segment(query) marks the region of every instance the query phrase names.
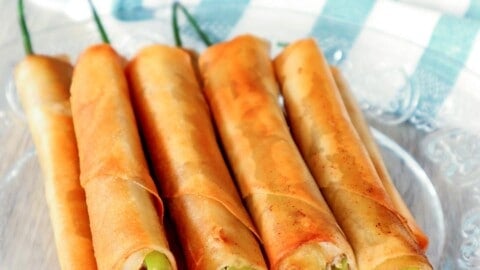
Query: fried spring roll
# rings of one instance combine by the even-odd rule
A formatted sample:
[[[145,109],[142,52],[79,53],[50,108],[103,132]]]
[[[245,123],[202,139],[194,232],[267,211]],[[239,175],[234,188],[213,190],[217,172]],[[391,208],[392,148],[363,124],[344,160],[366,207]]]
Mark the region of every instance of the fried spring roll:
[[[382,184],[364,146],[351,123],[336,86],[328,65],[320,50],[312,39],[306,39],[294,43],[287,47],[275,60],[275,67],[285,101],[287,113],[294,137],[323,194],[354,250],[359,269],[432,269],[425,255],[400,218]]]
[[[231,41],[215,45],[206,50],[200,57],[200,69],[205,85],[204,90],[238,184],[261,237],[272,269],[356,269],[355,260],[350,247],[319,191],[292,139],[282,112],[277,102],[279,93],[269,56],[269,44],[263,40],[247,35],[235,38]]]
[[[62,269],[96,269],[84,190],[81,188],[79,177],[79,162],[69,100],[70,96],[69,90],[72,73],[72,66],[65,61],[46,56],[33,55],[26,57],[15,69],[15,81],[36,148],[38,157],[44,176],[46,197],[53,229],[59,262]]]
[[[129,92],[120,57],[109,45],[102,44],[90,47],[81,55],[74,70],[71,89],[71,99],[74,124],[78,143],[82,185],[85,189],[95,254],[99,269],[140,269],[146,258],[154,262],[166,262],[166,269],[176,269],[176,263],[168,247],[162,220],[163,214],[162,204],[153,181],[150,176],[142,148],[129,96]],[[151,269],[147,260],[145,266]]]
[[[156,175],[159,179],[163,198],[167,201],[182,242],[189,269],[219,270],[224,269],[267,269],[260,248],[255,238],[255,229],[247,213],[244,209],[217,144],[208,108],[197,81],[189,54],[180,49],[168,46],[154,45],[142,49],[128,65],[127,72],[135,110],[141,126]]]
[[[337,86],[351,121],[366,148],[385,190],[391,199],[394,206],[400,215],[406,225],[411,231],[421,248],[425,251],[428,246],[428,238],[416,222],[413,216],[402,198],[394,185],[382,158],[380,151],[374,140],[370,130],[361,110],[356,102],[355,98],[351,92],[347,83],[342,75],[340,70],[334,67],[330,67]]]

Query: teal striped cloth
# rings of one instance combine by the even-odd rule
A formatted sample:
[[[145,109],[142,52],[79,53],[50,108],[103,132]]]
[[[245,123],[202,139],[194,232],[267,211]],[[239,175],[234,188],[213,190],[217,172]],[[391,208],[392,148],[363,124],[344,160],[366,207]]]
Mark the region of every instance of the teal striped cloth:
[[[467,123],[479,123],[475,126],[480,130],[480,123],[471,112],[477,111],[480,103],[480,44],[479,30],[480,26],[480,0],[266,0],[183,0],[213,40],[218,42],[246,32],[269,38],[274,42],[287,43],[299,38],[310,36],[316,38],[330,63],[340,66],[360,101],[364,110],[386,123],[397,124],[407,120],[418,127],[430,131],[447,123],[461,126]],[[102,17],[112,16],[120,24],[117,29],[122,29],[127,24],[161,17],[164,21],[173,0],[93,0]],[[51,22],[49,10],[64,12],[68,18],[78,21],[90,20],[90,11],[86,2],[74,0],[31,0],[46,10],[35,13],[36,21]],[[191,38],[196,36],[188,25],[182,24],[182,32]],[[58,18],[51,23],[64,23]],[[37,31],[36,24],[31,23],[32,29]],[[273,47],[273,51],[278,52],[281,48]]]
[[[454,91],[458,88],[468,84],[471,89],[480,86],[476,80],[480,71],[480,39],[478,33],[480,26],[480,0],[464,0],[460,1],[440,0],[436,1],[426,0],[304,0],[299,1],[249,0],[222,1],[216,0],[193,0],[183,2],[191,7],[193,13],[215,42],[225,40],[247,30],[260,35],[264,34],[285,37],[281,42],[289,42],[303,36],[312,36],[316,38],[323,49],[330,63],[346,68],[346,77],[356,85],[370,87],[365,81],[365,74],[375,74],[384,66],[384,70],[393,69],[391,77],[404,76],[410,92],[397,94],[408,100],[391,100],[392,105],[381,105],[379,100],[363,106],[375,112],[382,111],[385,121],[395,123],[407,120],[421,128],[428,130],[435,129],[439,123],[437,119],[451,116],[456,109],[449,105],[455,100],[457,108],[459,100],[463,101],[473,89]],[[155,1],[127,0],[115,0],[113,4],[113,15],[120,20],[133,20],[148,19],[156,16],[148,10],[155,7]],[[302,30],[289,35],[281,32],[286,30],[250,25],[248,21],[258,21],[260,16],[272,17],[265,10],[281,14],[284,20]],[[375,55],[371,47],[378,39],[378,43],[385,43],[385,48]],[[300,20],[288,16],[283,10],[289,10],[309,18]],[[467,100],[466,108],[472,107],[477,100]],[[356,69],[348,70],[349,60],[357,65]],[[378,75],[385,80],[389,80],[389,75]],[[184,26],[185,32],[194,34],[188,27]],[[363,96],[367,101],[373,97]],[[467,80],[475,80],[472,84]]]

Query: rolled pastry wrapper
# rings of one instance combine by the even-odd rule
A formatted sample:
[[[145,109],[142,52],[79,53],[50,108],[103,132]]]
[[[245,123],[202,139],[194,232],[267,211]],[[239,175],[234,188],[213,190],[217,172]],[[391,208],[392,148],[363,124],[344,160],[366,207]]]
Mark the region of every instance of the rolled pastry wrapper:
[[[292,139],[282,112],[277,102],[279,93],[269,56],[269,44],[265,41],[248,34],[210,47],[200,56],[200,69],[204,82],[204,90],[240,190],[261,237],[272,269],[332,269],[333,265],[339,265],[342,260],[346,260],[352,269],[356,269],[355,260],[350,247],[319,191]]]
[[[84,190],[81,186],[79,178],[80,173],[77,147],[72,120],[69,100],[70,96],[69,91],[73,67],[67,62],[50,56],[30,55],[17,65],[15,72],[15,82],[32,135],[43,174],[46,199],[49,210],[60,265],[62,270],[87,269],[97,269],[94,255]]]
[[[150,176],[137,129],[121,58],[109,45],[103,44],[90,47],[82,53],[74,70],[71,89],[71,101],[74,124],[78,143],[82,185],[85,190],[95,253],[99,269],[139,269],[148,253],[157,251],[165,255],[169,260],[172,268],[176,270],[176,264],[173,256],[169,249],[162,220],[163,212],[162,204],[153,181]]]
[[[432,269],[427,259],[401,218],[385,190],[362,142],[350,120],[327,63],[320,50],[312,39],[304,39],[289,45],[274,61],[276,73],[281,85],[289,121],[295,139],[326,200],[347,237],[355,253],[359,269]]]
[[[366,148],[385,190],[391,199],[394,206],[404,223],[410,230],[421,248],[425,251],[428,246],[428,238],[417,223],[392,181],[384,162],[379,149],[374,140],[366,120],[346,81],[338,68],[334,67],[330,67],[338,89],[351,121],[364,145]]]
[[[154,45],[142,49],[127,66],[127,73],[136,115],[139,120],[156,175],[159,179],[163,198],[167,199],[169,207],[181,239],[189,269],[221,270],[230,267],[246,269],[267,269],[260,248],[255,238],[255,229],[241,201],[217,144],[208,108],[196,78],[189,54],[181,49],[160,45]]]

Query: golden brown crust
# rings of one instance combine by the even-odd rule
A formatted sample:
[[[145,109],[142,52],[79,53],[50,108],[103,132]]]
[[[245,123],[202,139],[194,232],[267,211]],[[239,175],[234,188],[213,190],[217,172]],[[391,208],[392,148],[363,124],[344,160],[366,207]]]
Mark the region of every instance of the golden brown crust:
[[[60,265],[63,270],[86,269],[97,269],[94,255],[84,191],[80,184],[79,173],[78,155],[69,102],[69,90],[72,73],[72,66],[68,63],[52,57],[32,55],[25,58],[17,67],[15,73],[15,81],[29,124],[32,136],[36,145],[37,153],[44,175],[46,198],[50,213]]]
[[[74,71],[71,90],[72,111],[79,151],[82,184],[85,189],[95,252],[99,269],[134,269],[140,267],[146,254],[154,250],[164,253],[168,257],[173,268],[176,269],[175,261],[168,247],[162,222],[163,208],[154,184],[150,176],[140,141],[120,58],[110,46],[102,44],[88,48],[80,57]]]
[[[381,265],[387,259],[398,254],[416,257],[415,266],[431,269],[430,264],[401,220],[384,188],[366,151],[350,120],[325,59],[311,38],[290,44],[275,60],[277,76],[281,83],[289,120],[296,141],[336,219],[345,233],[355,253],[359,269],[372,269]],[[401,260],[396,261],[401,265]]]
[[[231,41],[215,45],[206,50],[200,57],[200,70],[205,83],[204,91],[208,100],[238,184],[262,239],[272,269],[278,269],[285,261],[294,262],[288,258],[298,247],[315,242],[332,242],[341,249],[333,255],[329,253],[325,259],[327,261],[340,254],[344,254],[350,259],[351,269],[355,269],[355,263],[350,248],[323,199],[305,165],[289,133],[285,120],[277,103],[278,91],[269,57],[269,45],[264,41],[252,36],[245,35],[236,38]]]
[[[366,148],[371,159],[374,165],[379,177],[395,208],[398,212],[404,222],[412,232],[420,247],[424,250],[426,250],[428,246],[428,238],[417,223],[394,185],[382,158],[379,150],[374,140],[364,116],[339,69],[331,66],[332,73],[338,89],[346,108],[352,123]]]
[[[266,269],[260,249],[252,233],[256,232],[242,204],[216,142],[208,108],[197,82],[189,55],[181,49],[159,45],[143,48],[128,65],[127,74],[131,87],[132,99],[149,151],[156,174],[159,178],[162,194],[169,202],[170,210],[180,234],[190,269],[220,269],[224,266],[237,261],[243,266],[248,265],[257,269]]]
[[[267,269],[260,249],[251,231],[246,226],[242,226],[238,219],[234,216],[220,203],[216,200],[206,199],[202,196],[188,194],[184,196],[173,198],[169,201],[169,207],[176,222],[179,233],[187,260],[189,269],[216,269],[220,270],[227,266],[239,268],[244,267],[251,267],[248,269]]]
[[[76,133],[79,147],[80,157],[81,179],[82,185],[86,186],[91,179],[104,178],[108,176],[132,180],[147,190],[161,202],[156,191],[156,187],[150,176],[141,145],[131,104],[126,80],[124,76],[121,59],[112,48],[106,45],[97,45],[89,48],[81,55],[75,68],[71,91],[72,95],[71,99]],[[98,151],[104,149],[109,151]]]

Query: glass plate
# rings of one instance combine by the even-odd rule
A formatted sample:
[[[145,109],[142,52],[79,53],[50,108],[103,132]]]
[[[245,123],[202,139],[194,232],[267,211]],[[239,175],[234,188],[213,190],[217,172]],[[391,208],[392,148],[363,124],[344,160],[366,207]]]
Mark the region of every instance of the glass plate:
[[[437,58],[438,68],[419,70],[418,76],[410,77],[412,70],[401,51],[392,50],[390,45],[409,51],[423,51],[420,47],[400,38],[367,28],[361,33],[371,38],[357,40],[353,49],[346,51],[347,41],[336,35],[316,37],[330,62],[340,67],[369,119],[395,184],[421,226],[431,239],[427,254],[436,269],[478,269],[480,265],[480,150],[479,121],[474,121],[475,114],[480,112],[480,87],[480,77],[468,71],[464,72],[470,83],[462,86],[446,97],[443,103],[432,103],[448,86],[444,79],[442,66],[454,66],[459,64],[439,53],[429,52]],[[45,200],[42,179],[32,140],[13,85],[12,74],[14,66],[23,56],[21,41],[15,40],[0,47],[0,86],[3,90],[0,99],[0,269],[59,269],[51,227]],[[244,17],[233,29],[230,36],[248,32],[264,37],[272,42],[272,55],[280,51],[283,44],[308,35],[309,29],[305,29],[303,22],[316,19],[315,15],[288,10],[253,6]],[[114,46],[129,59],[139,47],[152,43],[173,43],[170,25],[170,8],[163,6],[155,10],[151,19],[127,22],[105,19],[105,23]],[[47,54],[67,54],[73,60],[87,46],[100,40],[95,27],[90,21],[32,33],[35,51]],[[229,30],[219,21],[208,19],[208,11],[204,14],[197,14],[210,35],[215,38]],[[205,49],[189,27],[182,27],[184,43],[200,51]],[[360,26],[322,17],[332,29],[354,30]],[[236,6],[224,5],[214,12],[228,11]]]

